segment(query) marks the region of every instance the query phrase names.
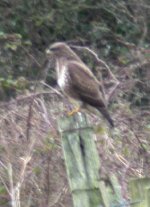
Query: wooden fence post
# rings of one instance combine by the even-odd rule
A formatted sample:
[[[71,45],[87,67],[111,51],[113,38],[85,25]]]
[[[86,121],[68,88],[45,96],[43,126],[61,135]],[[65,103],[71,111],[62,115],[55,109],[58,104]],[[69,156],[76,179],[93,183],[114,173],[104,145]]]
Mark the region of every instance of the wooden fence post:
[[[124,207],[124,200],[121,194],[121,188],[117,179],[114,175],[109,174],[108,176],[109,182],[102,179],[100,179],[100,160],[95,143],[94,138],[93,128],[89,126],[87,122],[86,117],[81,114],[77,114],[74,116],[68,117],[61,119],[58,123],[59,131],[61,135],[62,139],[62,144],[69,183],[72,194],[74,207],[120,207],[118,206]]]
[[[62,139],[62,144],[64,155],[68,178],[72,194],[74,207],[97,207],[104,206],[102,200],[99,185],[100,178],[99,175],[100,163],[98,154],[94,140],[92,129],[87,123],[85,116],[81,114],[69,117],[59,120],[58,124]]]
[[[132,179],[129,183],[129,189],[132,201],[135,202],[134,207],[150,207],[150,178],[138,178],[136,179]]]

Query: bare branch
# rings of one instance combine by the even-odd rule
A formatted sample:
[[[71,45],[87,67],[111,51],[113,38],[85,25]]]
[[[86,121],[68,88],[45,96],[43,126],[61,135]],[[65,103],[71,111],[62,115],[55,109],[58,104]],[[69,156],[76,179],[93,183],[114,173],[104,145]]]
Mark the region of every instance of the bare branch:
[[[42,84],[47,87],[52,91],[59,96],[63,98],[65,96],[63,96],[61,92],[60,94],[60,91],[53,87],[47,84],[43,81],[41,81],[41,85]]]
[[[112,78],[114,80],[113,84],[114,82],[114,86],[109,93],[109,95],[108,93],[106,97],[105,95],[106,98],[106,102],[108,103],[111,99],[116,90],[119,85],[119,82],[111,70],[107,63],[99,58],[97,53],[94,52],[94,51],[87,47],[77,46],[72,45],[69,47],[81,50],[85,50],[93,56],[96,61],[97,64],[100,65],[98,64],[103,64],[107,70],[110,78]],[[105,92],[103,82],[102,83],[102,89],[104,93],[105,94]]]
[[[42,66],[36,59],[32,54],[30,54],[28,50],[23,46],[21,46],[22,48],[26,53],[36,64],[40,69]]]
[[[52,89],[52,91],[43,91],[35,93],[32,93],[28,95],[22,96],[17,97],[16,99],[9,102],[5,102],[0,104],[0,107],[8,107],[8,106],[13,104],[17,104],[24,101],[29,100],[33,98],[40,97],[38,96],[45,95],[52,95],[54,94],[60,96],[58,97],[63,97],[61,93],[56,89],[50,86],[45,83],[41,83],[44,85],[48,85],[46,86]]]
[[[113,79],[118,81],[115,76],[112,72],[109,66],[108,67],[108,63],[107,65],[106,62],[102,60],[98,57],[98,54],[94,52],[94,51],[87,47],[77,46],[73,46],[71,45],[72,48],[75,48],[81,50],[82,49],[88,51],[95,59],[97,64],[103,64],[109,73],[110,75]]]

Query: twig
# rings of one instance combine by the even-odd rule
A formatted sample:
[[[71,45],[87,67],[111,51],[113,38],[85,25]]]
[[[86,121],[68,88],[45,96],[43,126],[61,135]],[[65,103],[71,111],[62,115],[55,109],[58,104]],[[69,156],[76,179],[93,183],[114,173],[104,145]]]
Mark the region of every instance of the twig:
[[[62,97],[61,93],[60,93],[55,89],[54,88],[53,92],[49,91],[43,91],[35,93],[32,93],[28,95],[22,96],[20,98],[20,96],[16,98],[16,99],[9,102],[5,102],[1,104],[0,103],[0,107],[6,107],[13,104],[19,103],[24,101],[29,100],[32,98],[34,98],[38,97],[42,95],[55,94],[56,94]]]
[[[42,68],[42,66],[36,59],[33,55],[29,53],[29,52],[25,47],[21,46],[21,47],[26,53],[36,64],[39,68]]]
[[[108,103],[112,97],[115,92],[116,88],[119,86],[119,82],[120,83],[112,72],[110,68],[107,63],[99,58],[97,53],[96,53],[92,50],[87,47],[77,46],[72,45],[69,47],[81,50],[82,49],[88,51],[88,53],[90,53],[95,59],[97,64],[103,64],[107,70],[110,77],[111,78],[114,80],[114,86],[109,93],[110,94],[106,96],[106,102]],[[104,93],[104,88],[102,83],[102,89]]]
[[[31,125],[32,113],[32,108],[34,101],[34,97],[32,97],[30,101],[29,109],[28,114],[27,120],[27,124],[26,127],[27,125],[26,132],[26,139],[29,140],[30,138]]]
[[[43,81],[41,81],[41,85],[42,84],[50,89],[55,93],[61,97],[63,98],[65,96],[61,94],[63,93],[58,92],[60,91],[55,88],[47,84]]]
[[[139,138],[137,134],[135,132],[134,135],[138,142],[144,153],[147,153],[147,151],[141,140]]]
[[[31,100],[30,99],[38,97],[42,95],[46,95],[51,94],[49,95],[55,94],[62,98],[63,96],[56,88],[50,87],[52,86],[45,84],[47,83],[41,82],[42,84],[46,86],[50,89],[52,90],[50,91],[43,91],[35,93],[32,93],[28,95],[16,97],[16,99],[9,102],[2,102],[4,103],[0,104],[0,107],[6,107],[10,105],[22,102],[27,100]]]
[[[66,192],[68,188],[67,189],[66,185],[62,188],[61,189],[59,192],[56,196],[54,201],[50,201],[49,206],[50,207],[54,206],[55,205],[60,201],[63,196],[64,191],[66,194]]]
[[[109,75],[115,80],[119,82],[115,76],[112,72],[110,68],[106,63],[105,61],[101,60],[98,56],[98,54],[94,52],[94,51],[87,47],[77,46],[70,45],[72,46],[69,46],[73,48],[87,50],[95,59],[98,64],[103,64],[108,71]]]
[[[115,84],[113,88],[112,86],[112,88],[106,97],[107,103],[111,100],[116,90],[120,84],[119,80],[117,83],[116,81],[116,86]]]

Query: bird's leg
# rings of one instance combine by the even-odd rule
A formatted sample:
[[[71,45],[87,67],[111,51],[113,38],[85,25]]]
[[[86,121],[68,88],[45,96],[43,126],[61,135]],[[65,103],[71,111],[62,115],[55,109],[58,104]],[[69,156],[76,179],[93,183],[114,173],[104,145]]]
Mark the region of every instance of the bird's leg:
[[[68,116],[71,116],[75,114],[80,111],[80,106],[76,107],[72,110],[73,111],[68,112]]]

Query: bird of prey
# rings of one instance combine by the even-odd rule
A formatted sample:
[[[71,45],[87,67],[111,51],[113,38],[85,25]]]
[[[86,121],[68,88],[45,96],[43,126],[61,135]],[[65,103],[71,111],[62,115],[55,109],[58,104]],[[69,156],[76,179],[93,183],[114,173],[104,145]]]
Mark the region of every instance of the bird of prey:
[[[100,89],[100,83],[96,78],[92,72],[85,64],[80,58],[66,43],[62,42],[58,42],[53,44],[46,50],[46,52],[48,57],[53,59],[54,57],[57,76],[57,82],[63,93],[69,97],[70,98],[77,101],[82,108],[88,108],[88,106],[90,106],[96,108],[110,124],[113,128],[114,124],[113,121],[110,116],[106,107],[104,100],[104,98]]]

